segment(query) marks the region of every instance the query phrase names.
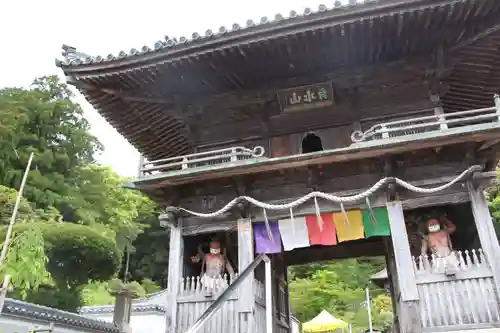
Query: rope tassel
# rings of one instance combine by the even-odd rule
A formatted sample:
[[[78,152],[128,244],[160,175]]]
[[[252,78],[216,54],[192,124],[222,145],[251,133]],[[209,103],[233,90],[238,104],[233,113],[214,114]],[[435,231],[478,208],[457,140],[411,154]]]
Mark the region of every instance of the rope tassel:
[[[375,231],[376,230],[377,224],[376,216],[375,215],[371,205],[369,197],[367,197],[365,198],[367,207],[369,211],[370,220],[373,225]]]
[[[349,231],[350,225],[350,224],[348,216],[343,203],[341,201],[340,205],[341,211],[344,217],[344,222],[346,225]]]
[[[273,241],[273,237],[270,226],[269,221],[267,215],[266,209],[263,209],[263,215],[266,228],[267,233],[269,240]]]
[[[321,233],[323,230],[324,223],[321,216],[320,210],[317,199],[318,198],[314,197],[315,209],[317,220],[318,226]]]
[[[295,227],[295,223],[294,219],[293,212],[292,208],[290,208],[290,221],[292,229],[292,234],[294,239],[295,237],[296,232]]]

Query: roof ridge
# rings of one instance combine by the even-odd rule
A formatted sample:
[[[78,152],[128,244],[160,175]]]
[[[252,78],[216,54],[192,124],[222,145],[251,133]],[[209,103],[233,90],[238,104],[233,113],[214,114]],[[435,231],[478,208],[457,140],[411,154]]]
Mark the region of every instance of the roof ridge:
[[[100,320],[86,317],[79,314],[53,308],[37,304],[9,298],[6,297],[4,305],[4,313],[25,317],[29,317],[44,320],[57,322],[72,326],[81,327],[86,327],[94,329],[96,328],[101,329],[107,332],[118,332],[118,328],[114,324]]]
[[[156,310],[162,313],[167,311],[167,308],[159,304],[141,303],[132,304],[132,311],[136,311],[140,312],[145,311]],[[95,313],[105,313],[114,311],[114,306],[110,305],[104,305],[102,306],[88,306],[80,308],[78,312],[88,314]]]
[[[141,301],[148,300],[154,297],[168,292],[168,288],[166,288],[155,292],[147,294],[145,296],[138,298],[133,301],[136,301],[138,303]]]
[[[383,1],[385,0],[344,0],[345,3],[339,0],[334,0],[332,8],[321,3],[315,11],[310,7],[306,7],[301,14],[294,10],[290,11],[288,16],[278,13],[274,15],[274,19],[270,19],[266,16],[261,17],[260,21],[256,23],[253,19],[246,20],[246,26],[242,27],[239,23],[233,23],[230,30],[225,26],[221,26],[217,33],[210,29],[206,30],[204,36],[197,32],[193,32],[190,38],[184,36],[177,38],[166,35],[163,40],[159,40],[154,43],[153,47],[146,45],[142,46],[140,50],[132,47],[128,53],[123,49],[116,55],[110,53],[105,57],[100,55],[92,56],[78,51],[75,47],[64,44],[62,47],[63,60],[56,60],[56,65],[60,67],[64,67],[102,63],[110,62],[120,60],[132,56],[138,56],[173,48],[194,42],[203,41],[212,38],[218,38],[230,34],[264,26],[270,24],[278,24],[282,22],[286,22],[337,10],[340,10],[369,4]]]

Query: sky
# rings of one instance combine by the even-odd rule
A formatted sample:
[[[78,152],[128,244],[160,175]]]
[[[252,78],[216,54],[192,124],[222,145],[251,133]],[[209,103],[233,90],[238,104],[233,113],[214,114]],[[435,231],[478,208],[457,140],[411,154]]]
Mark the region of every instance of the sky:
[[[326,2],[314,0],[256,0],[248,1],[228,0],[162,1],[144,0],[140,1],[120,0],[88,0],[81,2],[54,0],[3,0],[0,5],[1,16],[0,21],[0,87],[13,86],[28,86],[36,76],[57,74],[63,78],[62,73],[55,65],[56,57],[61,58],[61,44],[68,44],[87,54],[106,56],[110,53],[116,54],[121,50],[140,49],[144,44],[153,47],[155,42],[162,39],[167,35],[171,37],[191,36],[194,31],[203,35],[208,28],[217,31],[220,26],[231,27],[234,22],[244,26],[248,18],[258,22],[263,15],[272,19],[277,12],[286,17],[292,9],[301,14],[306,6],[316,10],[320,4],[324,3],[330,8],[333,4],[333,0]],[[137,172],[139,153],[117,132],[78,94],[76,101],[82,105],[86,117],[91,125],[91,132],[104,144],[105,150],[98,158],[99,163],[111,166],[121,176],[134,176]]]

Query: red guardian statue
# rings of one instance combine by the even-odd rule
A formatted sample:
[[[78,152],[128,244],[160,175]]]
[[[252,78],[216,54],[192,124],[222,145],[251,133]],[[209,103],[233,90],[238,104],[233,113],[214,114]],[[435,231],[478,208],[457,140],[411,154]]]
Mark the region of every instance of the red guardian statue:
[[[426,234],[423,239],[421,252],[422,256],[426,256],[429,249],[434,256],[436,262],[432,263],[434,268],[440,271],[444,271],[445,275],[454,275],[458,268],[458,261],[456,255],[453,251],[450,235],[456,231],[456,225],[445,216],[441,216],[438,218],[432,217],[427,219],[425,226],[427,230]]]
[[[224,284],[228,283],[224,279],[220,278],[225,274],[226,270],[230,277],[234,277],[234,271],[229,261],[223,253],[221,253],[221,248],[219,240],[213,240],[210,244],[210,251],[207,255],[202,251],[201,243],[198,247],[198,254],[192,257],[191,256],[191,261],[198,264],[201,260],[202,267],[201,272],[201,282],[205,288],[214,290],[217,279]]]

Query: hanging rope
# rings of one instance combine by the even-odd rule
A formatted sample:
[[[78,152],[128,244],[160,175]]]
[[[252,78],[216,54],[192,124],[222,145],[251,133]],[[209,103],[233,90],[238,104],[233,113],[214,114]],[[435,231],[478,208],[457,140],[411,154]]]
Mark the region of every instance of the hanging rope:
[[[380,180],[367,190],[355,195],[341,197],[330,194],[317,191],[308,194],[296,200],[286,204],[270,204],[260,201],[248,196],[240,196],[232,200],[219,210],[211,213],[200,213],[178,207],[172,207],[169,209],[182,211],[201,218],[211,218],[219,216],[225,213],[241,201],[246,201],[265,210],[288,210],[296,207],[311,199],[321,198],[330,201],[340,203],[347,203],[359,201],[369,197],[386,185],[392,182],[410,191],[418,193],[427,194],[439,192],[452,186],[474,172],[478,172],[482,170],[481,166],[476,165],[470,167],[450,182],[438,187],[432,188],[426,188],[418,187],[398,178],[392,177],[387,177]]]

